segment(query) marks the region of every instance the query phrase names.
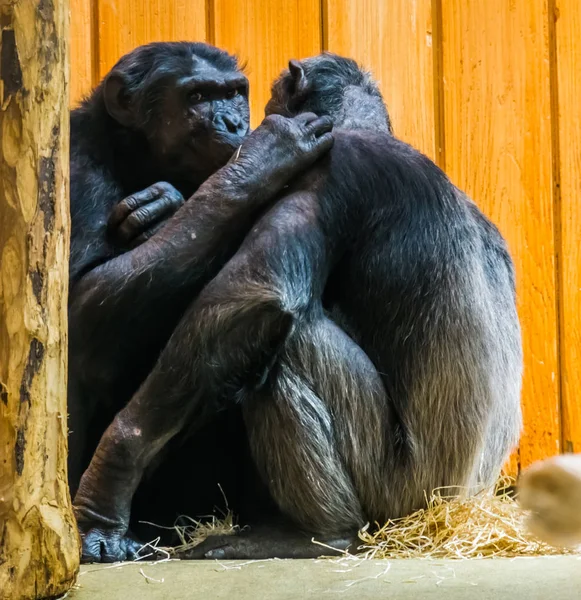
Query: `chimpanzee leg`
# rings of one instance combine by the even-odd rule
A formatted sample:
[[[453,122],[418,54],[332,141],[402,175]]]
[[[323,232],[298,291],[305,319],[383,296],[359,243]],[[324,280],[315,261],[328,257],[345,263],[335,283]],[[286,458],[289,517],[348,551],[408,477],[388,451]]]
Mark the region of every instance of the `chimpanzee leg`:
[[[378,488],[385,489],[384,479],[388,452],[386,448],[389,426],[388,404],[382,382],[374,366],[361,348],[330,320],[320,315],[298,326],[289,338],[280,361],[267,386],[250,396],[244,404],[245,417],[254,458],[279,507],[306,531],[335,535],[359,528],[369,513],[373,513]]]
[[[247,378],[238,381],[234,388],[239,389],[251,446],[256,463],[275,501],[284,514],[307,535],[281,528],[252,529],[237,536],[212,537],[181,558],[224,558],[311,557],[329,552],[310,542],[313,535],[320,541],[340,549],[356,546],[356,533],[370,515],[384,514],[390,488],[386,475],[393,460],[392,420],[388,400],[379,374],[363,350],[324,314],[320,300],[326,272],[330,240],[322,238],[307,195],[287,199],[263,218],[238,255],[204,293],[205,306],[198,306],[199,326],[205,330],[201,338],[214,341],[213,364],[220,364],[226,371]],[[278,328],[278,350],[267,360],[256,352],[266,346],[257,333],[258,323],[273,323],[277,309],[281,317],[290,315],[293,328]],[[239,331],[237,339],[244,340],[244,350],[238,348],[226,332]],[[254,356],[253,369],[241,369],[242,355],[248,365]],[[210,384],[216,390],[220,382],[215,381]],[[256,316],[252,319],[246,311],[253,311]]]
[[[254,459],[275,501],[295,527],[263,527],[247,529],[237,536],[211,536],[205,542],[179,557],[190,559],[209,558],[226,559],[307,558],[330,554],[329,550],[312,542],[312,538],[338,550],[357,548],[357,531],[366,521],[369,515],[380,514],[384,509],[376,503],[385,501],[389,486],[385,478],[389,451],[386,447],[389,427],[388,405],[382,383],[376,369],[362,350],[339,328],[315,309],[311,318],[298,325],[289,337],[265,385],[243,397],[243,408]]]
[[[317,200],[309,194],[296,194],[272,209],[249,236],[238,253],[207,287],[182,319],[147,380],[106,431],[90,465],[83,477],[75,501],[80,528],[84,535],[84,547],[87,558],[98,559],[101,547],[113,539],[113,548],[105,558],[112,556],[127,527],[132,496],[145,467],[165,443],[191,418],[199,418],[235,397],[244,398],[245,393],[264,384],[293,328],[309,337],[309,320],[322,317],[319,301],[327,274],[329,242],[318,227]],[[343,464],[348,457],[337,455],[337,441],[352,433],[334,432],[331,426],[332,414],[319,399],[315,414],[308,407],[308,388],[304,385],[305,414],[296,413],[297,443],[316,435],[316,441],[310,441],[313,453],[320,451],[326,438],[325,457],[325,484],[340,492],[326,519],[323,512],[297,515],[299,522],[314,525],[319,516],[325,519],[316,529],[325,532],[342,527],[358,527],[363,518],[351,478],[359,475],[345,475]],[[309,413],[313,420],[313,432],[300,430],[300,424]],[[292,442],[286,441],[288,452],[299,452],[304,461],[310,448],[290,448]],[[334,388],[328,380],[316,385],[320,389]],[[319,370],[313,377],[329,376],[329,370]],[[310,473],[297,473],[297,477],[311,477]],[[304,482],[300,487],[304,494],[308,486]],[[292,515],[292,503],[285,509]],[[324,503],[328,497],[322,495],[319,500]],[[363,442],[360,438],[353,438],[356,444]],[[292,378],[283,382],[292,386]],[[338,517],[334,526],[332,516]]]

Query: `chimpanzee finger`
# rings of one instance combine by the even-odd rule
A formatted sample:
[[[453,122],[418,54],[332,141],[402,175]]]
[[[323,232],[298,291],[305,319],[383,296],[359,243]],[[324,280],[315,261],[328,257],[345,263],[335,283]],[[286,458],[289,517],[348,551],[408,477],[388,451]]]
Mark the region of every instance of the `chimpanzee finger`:
[[[178,203],[175,197],[167,195],[162,196],[162,197],[131,212],[118,228],[118,236],[127,242],[131,241],[155,225],[175,212],[183,202]]]
[[[315,147],[316,153],[319,157],[323,155],[331,149],[334,143],[334,137],[332,133],[328,132],[323,134],[315,139]]]
[[[307,124],[306,129],[308,134],[313,134],[316,138],[320,137],[325,134],[331,132],[333,128],[333,121],[330,117],[326,116],[322,116]]]
[[[159,182],[127,197],[117,204],[112,211],[108,222],[109,228],[116,228],[135,210],[160,198],[166,196],[170,197],[179,207],[183,202],[183,197],[171,184],[163,182]]]
[[[128,243],[129,248],[132,249],[142,244],[159,232],[165,225],[165,221],[163,221],[146,230],[140,235]]]
[[[119,226],[133,211],[142,206],[159,198],[159,194],[156,189],[152,187],[145,188],[146,189],[129,196],[120,201],[113,209],[109,218],[108,225],[113,228]]]
[[[301,113],[294,117],[294,120],[306,126],[315,121],[319,118],[318,117],[317,115],[311,112],[304,112],[306,113]]]

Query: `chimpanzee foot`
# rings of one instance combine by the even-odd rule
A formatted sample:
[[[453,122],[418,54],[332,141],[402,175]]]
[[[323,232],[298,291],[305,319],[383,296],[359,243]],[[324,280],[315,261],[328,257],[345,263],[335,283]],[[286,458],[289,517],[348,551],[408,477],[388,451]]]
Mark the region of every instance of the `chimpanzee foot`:
[[[241,559],[254,560],[276,558],[296,558],[301,559],[340,555],[350,548],[354,552],[357,548],[357,535],[352,535],[322,540],[315,536],[312,542],[313,537],[305,534],[284,532],[271,529],[262,531],[244,531],[236,535],[220,535],[210,536],[194,548],[178,553],[175,557],[190,560],[212,559],[225,560],[237,560]],[[324,543],[324,546],[314,543],[317,541]]]
[[[82,548],[81,563],[110,563],[124,561],[133,561],[140,557],[139,551],[144,545],[125,533],[117,530],[109,530],[95,527],[90,529],[84,534],[81,530]],[[144,553],[148,553],[146,549]]]

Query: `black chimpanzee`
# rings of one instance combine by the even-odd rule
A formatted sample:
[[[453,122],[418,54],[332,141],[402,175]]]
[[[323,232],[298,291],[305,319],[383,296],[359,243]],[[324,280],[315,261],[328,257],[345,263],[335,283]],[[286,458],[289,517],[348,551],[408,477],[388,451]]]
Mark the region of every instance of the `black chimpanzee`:
[[[139,48],[121,59],[98,87],[71,116],[71,215],[69,393],[70,430],[70,482],[73,495],[102,433],[147,376],[186,308],[236,250],[259,213],[289,180],[309,166],[332,146],[331,119],[308,115],[293,119],[269,118],[247,138],[243,148],[234,157],[249,129],[248,84],[234,57],[212,46],[194,43],[158,43]],[[223,417],[205,436],[200,447],[178,449],[169,464],[175,479],[197,481],[202,471],[216,482],[212,456],[231,432],[225,429],[231,421]],[[147,508],[156,503],[155,494],[193,496],[182,488],[157,491],[167,485],[164,470],[144,494]],[[219,489],[214,482],[212,492],[203,508],[210,511]],[[158,513],[145,510],[145,516],[155,521]],[[222,457],[233,463],[228,451]]]
[[[187,309],[147,379],[105,433],[75,498],[87,555],[99,559],[100,547],[124,547],[132,494],[146,465],[165,443],[212,402],[241,404],[254,459],[277,505],[304,536],[281,529],[254,529],[238,536],[212,537],[189,553],[188,557],[237,558],[312,556],[323,552],[309,541],[312,535],[344,548],[367,520],[380,522],[403,515],[425,504],[425,492],[444,485],[477,489],[493,482],[519,434],[522,356],[512,263],[500,233],[432,161],[392,136],[388,116],[376,84],[350,60],[328,54],[292,63],[275,85],[267,113],[289,117],[310,111],[333,118],[335,143],[331,152],[290,186],[247,235],[240,249]]]

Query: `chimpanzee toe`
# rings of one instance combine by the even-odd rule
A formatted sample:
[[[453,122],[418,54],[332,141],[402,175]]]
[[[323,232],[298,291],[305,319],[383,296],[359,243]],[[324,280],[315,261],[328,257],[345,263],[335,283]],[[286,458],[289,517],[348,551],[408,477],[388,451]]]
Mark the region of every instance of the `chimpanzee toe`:
[[[184,552],[177,557],[190,560],[216,559],[221,560],[228,560],[248,558],[250,549],[246,540],[234,535],[211,535],[195,547]]]
[[[82,553],[81,562],[86,563],[110,563],[135,560],[139,558],[139,554],[142,544],[135,540],[127,536],[115,531],[106,531],[102,529],[95,528],[90,530],[82,536]]]

